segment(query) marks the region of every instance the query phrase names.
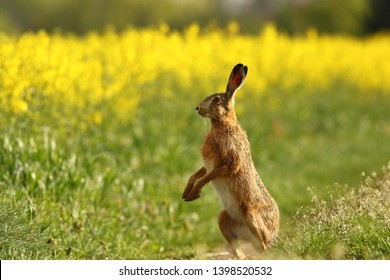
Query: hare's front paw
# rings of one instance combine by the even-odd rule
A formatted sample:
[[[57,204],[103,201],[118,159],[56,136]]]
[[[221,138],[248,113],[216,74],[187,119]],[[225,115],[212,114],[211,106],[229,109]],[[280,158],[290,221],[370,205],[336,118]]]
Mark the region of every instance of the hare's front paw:
[[[183,199],[186,201],[192,201],[200,197],[200,193],[202,189],[203,186],[201,182],[198,180],[191,188],[186,194],[186,190],[183,195]],[[187,191],[187,188],[186,189]]]
[[[182,195],[182,199],[186,200],[185,199],[191,192],[193,190],[194,184],[190,182],[189,181]]]
[[[182,199],[183,197],[184,201],[192,201],[200,197],[200,192],[198,191],[194,188],[193,188],[190,193],[189,193],[185,196],[184,197],[184,193]]]

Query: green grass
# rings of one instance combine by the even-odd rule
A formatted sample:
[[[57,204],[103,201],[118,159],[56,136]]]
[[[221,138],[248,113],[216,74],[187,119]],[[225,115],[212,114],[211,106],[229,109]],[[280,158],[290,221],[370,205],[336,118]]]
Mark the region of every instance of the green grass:
[[[168,99],[160,96],[151,88],[142,100],[135,119],[127,122],[107,118],[99,127],[92,124],[82,129],[75,123],[67,124],[66,119],[73,117],[71,113],[59,119],[50,117],[51,108],[39,108],[39,112],[49,116],[38,121],[28,116],[12,116],[0,114],[0,200],[2,206],[0,218],[0,258],[5,259],[190,259],[201,257],[200,251],[213,252],[225,244],[217,226],[217,219],[220,208],[217,198],[211,187],[205,187],[201,198],[191,203],[183,202],[180,197],[189,176],[202,165],[199,150],[209,124],[195,113],[195,105],[208,93],[186,94],[179,89],[171,89],[178,93]],[[281,212],[281,236],[279,244],[265,258],[309,258],[390,259],[389,216],[380,211],[389,205],[370,193],[381,185],[380,195],[387,193],[389,186],[384,183],[363,184],[361,174],[380,170],[390,160],[390,100],[387,93],[366,93],[351,87],[340,85],[322,92],[282,92],[271,88],[265,97],[257,100],[242,88],[237,102],[238,118],[247,132],[252,148],[253,158],[263,180],[279,205]],[[335,205],[347,213],[359,212],[360,202],[365,195],[360,192],[362,184],[370,192],[369,198],[383,206],[369,210],[375,212],[373,217],[366,214],[348,219],[328,205]],[[348,185],[336,197],[333,184]],[[312,202],[313,196],[307,187],[313,187],[318,199]],[[344,236],[338,233],[343,226],[351,232]],[[354,223],[359,223],[362,228],[357,230]],[[336,218],[329,221],[328,213]],[[316,226],[320,220],[325,226]],[[356,186],[355,194],[350,192]]]
[[[281,251],[278,256],[283,257],[288,255],[292,258],[317,259],[389,259],[390,247],[390,162],[383,168],[383,172],[379,176],[375,173],[365,178],[358,188],[346,191],[345,187],[335,186],[329,191],[331,199],[327,201],[320,199],[313,193],[312,198],[314,205],[301,211],[294,219],[294,229],[301,234],[291,233],[283,237],[278,247]]]

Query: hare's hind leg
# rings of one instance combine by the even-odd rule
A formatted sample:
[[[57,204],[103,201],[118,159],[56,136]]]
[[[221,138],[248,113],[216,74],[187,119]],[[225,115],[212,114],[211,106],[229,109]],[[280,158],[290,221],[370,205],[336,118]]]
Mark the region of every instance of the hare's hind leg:
[[[270,242],[270,233],[263,220],[260,214],[255,211],[247,211],[245,215],[245,220],[248,227],[254,239],[254,245],[260,249],[261,250],[267,251],[267,248]]]
[[[241,249],[239,247],[238,239],[239,237],[237,233],[237,232],[242,225],[232,218],[231,217],[226,210],[223,210],[220,214],[218,219],[219,227],[223,235],[231,247],[235,258],[240,259],[245,259],[245,255]]]

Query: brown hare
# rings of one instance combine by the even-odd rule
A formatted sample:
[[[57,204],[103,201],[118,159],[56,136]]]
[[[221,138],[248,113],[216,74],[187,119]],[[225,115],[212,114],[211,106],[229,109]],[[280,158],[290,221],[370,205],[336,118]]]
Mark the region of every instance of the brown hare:
[[[224,209],[220,214],[218,221],[221,232],[231,246],[235,258],[245,258],[245,254],[239,247],[239,240],[250,241],[257,249],[266,251],[276,239],[279,228],[279,211],[277,205],[258,175],[251,157],[250,146],[246,133],[241,127],[237,120],[234,109],[234,94],[243,84],[249,69],[242,64],[237,64],[233,69],[230,75],[225,93],[216,93],[205,98],[195,109],[202,117],[211,118],[211,128],[204,141],[201,152],[205,167],[201,168],[190,177],[182,196],[185,201],[191,201],[199,198],[202,188],[211,181],[222,202]]]

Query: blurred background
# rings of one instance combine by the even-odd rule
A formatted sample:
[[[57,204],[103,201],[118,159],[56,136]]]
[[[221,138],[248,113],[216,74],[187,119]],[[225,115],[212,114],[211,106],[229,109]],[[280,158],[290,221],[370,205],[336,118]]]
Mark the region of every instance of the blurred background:
[[[130,26],[135,27],[148,27],[167,22],[172,29],[181,30],[195,21],[202,27],[224,26],[231,21],[237,21],[240,25],[240,32],[245,33],[258,33],[266,22],[274,22],[280,31],[295,35],[303,33],[309,28],[315,28],[321,33],[338,33],[362,36],[390,29],[390,0],[242,0],[199,0],[195,1],[185,0],[82,0],[0,0],[0,31],[19,33],[44,29],[50,32],[62,31],[83,34],[91,30],[101,31],[109,27],[120,31]]]
[[[52,0],[0,0],[0,259],[203,259],[210,252],[219,252],[226,243],[216,222],[220,209],[216,194],[207,186],[200,199],[192,203],[184,203],[180,198],[188,179],[202,164],[199,150],[209,124],[195,113],[196,104],[211,92],[224,90],[231,67],[240,61],[248,65],[250,73],[244,87],[237,96],[235,110],[251,144],[252,158],[265,184],[277,202],[281,213],[281,238],[276,249],[261,258],[302,259],[390,259],[389,231],[390,169],[390,62],[390,0]]]

